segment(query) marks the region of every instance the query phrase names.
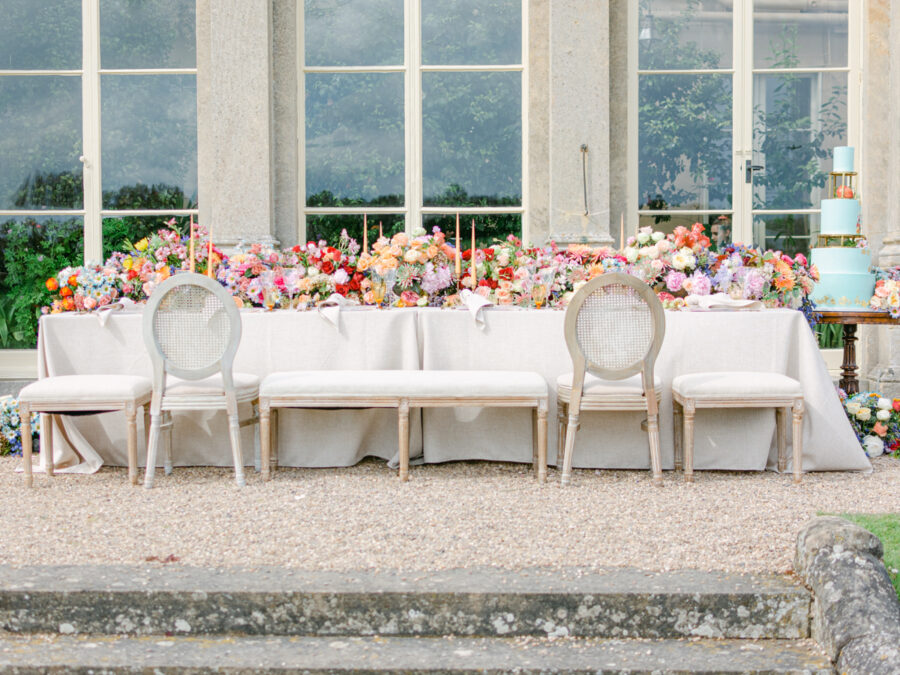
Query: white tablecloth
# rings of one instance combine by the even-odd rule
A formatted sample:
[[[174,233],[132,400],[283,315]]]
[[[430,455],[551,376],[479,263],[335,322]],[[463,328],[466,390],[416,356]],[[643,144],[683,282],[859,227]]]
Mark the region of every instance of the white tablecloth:
[[[342,310],[338,328],[316,313],[242,311],[243,336],[234,369],[262,376],[281,369],[445,369],[534,370],[545,376],[551,387],[550,462],[556,459],[555,381],[558,375],[572,369],[563,338],[563,311],[485,310],[485,326],[479,329],[468,311],[428,310]],[[801,314],[788,309],[756,312],[666,312],[666,336],[655,368],[662,381],[661,432],[664,469],[673,467],[671,381],[678,374],[701,371],[751,370],[783,373],[802,381],[806,405],[804,424],[804,470],[870,470],[870,466],[847,421],[812,334]],[[82,373],[116,373],[149,374],[150,364],[142,343],[140,312],[112,314],[104,327],[94,315],[67,314],[42,317],[39,344],[40,376]],[[390,458],[397,452],[396,415],[392,410],[282,411],[279,430],[279,464],[290,466],[347,466],[367,455]],[[516,409],[427,409],[422,417],[412,414],[411,454],[424,451],[425,462],[471,459],[531,462],[530,414]],[[761,469],[775,466],[774,415],[770,410],[698,411],[695,432],[695,469]],[[578,436],[574,465],[582,467],[648,468],[649,462],[646,434],[640,430],[641,414],[585,413]],[[102,463],[125,465],[125,424],[121,412],[92,417],[66,418],[66,429],[82,462],[59,434],[54,434],[56,463],[91,472]],[[225,419],[218,413],[191,413],[176,418],[175,464],[230,465]],[[251,464],[255,438],[250,428],[243,433],[245,458]]]

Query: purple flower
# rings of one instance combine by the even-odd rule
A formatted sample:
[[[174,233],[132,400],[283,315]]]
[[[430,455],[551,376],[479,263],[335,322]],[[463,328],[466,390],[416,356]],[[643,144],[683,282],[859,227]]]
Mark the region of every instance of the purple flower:
[[[759,273],[755,271],[750,271],[746,276],[744,280],[744,297],[750,299],[759,299],[762,295],[765,283],[764,277]]]
[[[700,271],[698,270],[691,275],[689,282],[690,292],[693,295],[698,295],[702,296],[709,295],[711,291],[711,280]]]
[[[666,284],[669,291],[673,293],[680,291],[687,277],[683,272],[677,271],[671,271],[666,278]]]
[[[432,295],[441,290],[448,287],[451,282],[451,275],[449,267],[443,265],[435,267],[433,263],[429,262],[425,264],[425,272],[422,279],[421,287],[428,295]]]

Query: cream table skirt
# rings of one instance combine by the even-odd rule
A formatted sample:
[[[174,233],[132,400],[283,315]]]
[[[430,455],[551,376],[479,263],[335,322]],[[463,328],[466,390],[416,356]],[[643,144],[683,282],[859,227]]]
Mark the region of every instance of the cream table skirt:
[[[563,311],[487,309],[480,328],[467,311],[427,309],[390,310],[344,309],[336,326],[317,313],[242,311],[243,334],[234,369],[263,376],[281,369],[428,369],[534,370],[545,376],[551,388],[549,459],[554,462],[557,448],[555,386],[557,375],[571,371],[571,362],[563,340]],[[755,312],[666,312],[666,336],[655,368],[663,383],[661,431],[663,468],[673,468],[671,381],[678,374],[701,371],[751,370],[782,373],[802,381],[806,403],[804,426],[804,470],[871,470],[846,418],[813,337],[801,314],[787,309]],[[64,314],[42,317],[39,341],[40,376],[85,373],[150,374],[150,363],[141,338],[141,312],[120,312],[111,314],[103,327],[95,315]],[[280,412],[278,453],[281,466],[350,466],[368,455],[389,459],[397,452],[396,412],[390,409]],[[462,408],[427,410],[412,417],[411,454],[423,454],[426,462],[475,459],[531,462],[531,420],[527,410]],[[695,432],[695,469],[759,470],[775,466],[774,413],[761,410],[702,410],[697,413]],[[640,414],[584,414],[573,461],[577,467],[649,468],[649,452]],[[103,464],[126,465],[124,416],[118,412],[93,417],[65,418],[65,437],[57,427],[54,434],[56,465],[88,473]],[[194,413],[175,418],[175,465],[231,465],[224,414]],[[252,465],[255,427],[244,431],[245,462]]]

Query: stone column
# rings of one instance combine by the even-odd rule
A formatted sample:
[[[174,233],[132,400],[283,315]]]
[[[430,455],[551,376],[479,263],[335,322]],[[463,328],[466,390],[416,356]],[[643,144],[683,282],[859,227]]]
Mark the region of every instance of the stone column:
[[[613,243],[609,231],[609,3],[587,0],[554,0],[549,4],[550,38],[549,182],[550,186],[549,237],[561,243],[580,242],[598,244]]]
[[[900,219],[896,207],[900,192],[900,49],[895,48],[900,42],[900,0],[870,0],[867,13],[866,60],[864,67],[863,119],[864,183],[861,194],[863,202],[863,222],[879,267],[900,266]],[[892,396],[900,396],[900,328],[880,327],[867,330],[864,339],[866,358],[860,371],[868,375],[872,388]]]
[[[212,226],[215,243],[229,247],[241,240],[273,242],[273,193],[271,102],[271,0],[197,0],[198,130],[199,199],[201,224]]]

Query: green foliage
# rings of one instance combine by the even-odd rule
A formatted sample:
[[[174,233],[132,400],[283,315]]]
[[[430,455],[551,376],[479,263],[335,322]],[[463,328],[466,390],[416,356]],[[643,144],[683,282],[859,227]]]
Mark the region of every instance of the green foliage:
[[[821,349],[834,349],[843,347],[843,333],[841,325],[833,324],[816,324],[815,331],[818,343]]]
[[[884,562],[896,590],[900,598],[900,551],[900,514],[842,514],[842,517],[867,529],[881,539],[884,547]]]

